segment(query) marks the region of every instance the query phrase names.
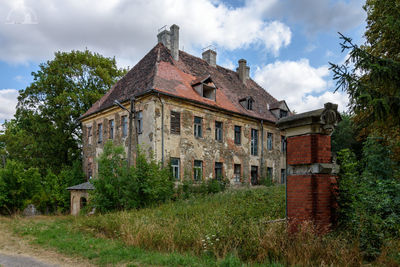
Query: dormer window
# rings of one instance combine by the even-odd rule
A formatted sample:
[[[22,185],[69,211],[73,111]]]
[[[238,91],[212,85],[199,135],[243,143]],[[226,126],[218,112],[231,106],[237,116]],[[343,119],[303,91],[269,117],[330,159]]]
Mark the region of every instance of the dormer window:
[[[204,98],[210,99],[211,100],[216,101],[216,87],[210,76],[210,75],[207,76],[202,78],[196,79],[196,80],[192,82],[192,86],[197,93]]]
[[[252,97],[245,97],[247,98],[240,99],[239,102],[245,109],[249,110],[253,110],[254,100]]]
[[[280,118],[287,117],[288,113],[288,111],[280,109]]]

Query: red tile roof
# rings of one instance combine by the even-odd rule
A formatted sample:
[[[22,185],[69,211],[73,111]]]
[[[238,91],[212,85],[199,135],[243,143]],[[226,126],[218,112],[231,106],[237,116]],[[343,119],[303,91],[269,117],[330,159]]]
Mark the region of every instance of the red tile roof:
[[[182,99],[233,112],[248,116],[273,122],[277,121],[276,117],[268,110],[267,105],[277,105],[278,101],[267,92],[254,81],[250,79],[243,83],[236,72],[219,66],[213,67],[209,65],[206,61],[179,50],[179,61],[173,60],[168,49],[163,44],[159,43],[146,55],[139,62],[80,118],[84,118],[112,106],[115,99],[121,102],[129,100],[133,96],[138,96],[153,91],[165,94]],[[216,101],[204,98],[197,93],[192,87],[193,83],[200,81],[209,76],[216,86]],[[254,100],[253,106],[253,110],[247,110],[240,105],[239,100],[248,96],[252,96]]]

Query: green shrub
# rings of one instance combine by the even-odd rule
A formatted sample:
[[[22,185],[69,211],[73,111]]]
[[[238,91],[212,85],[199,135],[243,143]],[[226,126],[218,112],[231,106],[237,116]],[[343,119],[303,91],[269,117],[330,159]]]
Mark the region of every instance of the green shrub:
[[[388,148],[381,144],[377,138],[368,138],[363,147],[362,160],[357,161],[354,153],[347,149],[340,151],[338,159],[341,165],[341,170],[340,177],[338,181],[339,189],[339,224],[344,230],[349,231],[354,237],[359,239],[361,249],[368,259],[375,259],[380,253],[380,251],[386,240],[399,237],[400,233],[400,180],[396,178],[397,168],[391,160]]]

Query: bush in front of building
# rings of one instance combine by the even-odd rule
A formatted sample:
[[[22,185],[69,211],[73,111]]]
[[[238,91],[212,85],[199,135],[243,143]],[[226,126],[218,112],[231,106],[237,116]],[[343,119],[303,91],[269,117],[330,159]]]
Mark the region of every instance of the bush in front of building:
[[[173,185],[172,176],[169,168],[162,168],[161,164],[154,160],[151,154],[147,156],[139,147],[136,159],[136,166],[128,167],[125,156],[124,150],[122,146],[114,146],[111,140],[105,144],[103,152],[98,159],[99,168],[98,179],[92,180],[95,188],[91,193],[91,206],[95,207],[98,212],[107,212],[115,210],[136,209],[164,202],[172,198],[174,192]]]

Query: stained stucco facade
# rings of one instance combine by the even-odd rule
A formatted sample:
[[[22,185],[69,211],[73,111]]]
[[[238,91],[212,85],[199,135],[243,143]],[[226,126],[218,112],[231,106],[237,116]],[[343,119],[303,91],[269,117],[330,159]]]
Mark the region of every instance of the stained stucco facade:
[[[276,128],[275,123],[256,119],[198,105],[179,99],[162,95],[149,94],[136,100],[135,105],[136,112],[142,111],[142,132],[137,134],[140,147],[146,151],[151,150],[158,161],[162,162],[163,152],[162,146],[164,146],[164,165],[168,163],[171,158],[179,159],[179,180],[188,179],[194,179],[194,161],[201,161],[202,173],[202,179],[215,178],[215,163],[222,163],[222,175],[233,183],[239,179],[234,173],[234,165],[240,165],[240,182],[251,184],[251,169],[257,169],[257,177],[266,176],[268,167],[275,181],[281,182],[286,163],[285,155],[282,151],[282,144],[281,139],[284,134]],[[102,112],[97,113],[82,120],[84,141],[83,151],[84,159],[84,169],[88,176],[97,174],[97,163],[95,159],[102,153],[104,144],[110,137],[110,121],[114,119],[114,135],[112,139],[115,144],[124,146],[126,153],[128,148],[128,137],[123,137],[122,124],[121,120],[122,116],[128,116],[128,112],[117,107],[113,107]],[[180,134],[171,133],[171,111],[180,113]],[[257,155],[251,155],[251,129],[257,130]],[[194,133],[194,117],[201,118],[202,137],[196,137]],[[222,122],[222,141],[216,140],[215,127],[215,122]],[[234,130],[235,126],[240,126],[240,144],[235,143]],[[103,133],[103,141],[99,143],[98,125],[102,123]],[[268,132],[272,139],[272,148],[268,144]],[[129,110],[129,101],[123,104]],[[136,153],[132,144],[132,157]],[[91,126],[91,137],[89,132]],[[139,124],[135,119],[134,123]]]

